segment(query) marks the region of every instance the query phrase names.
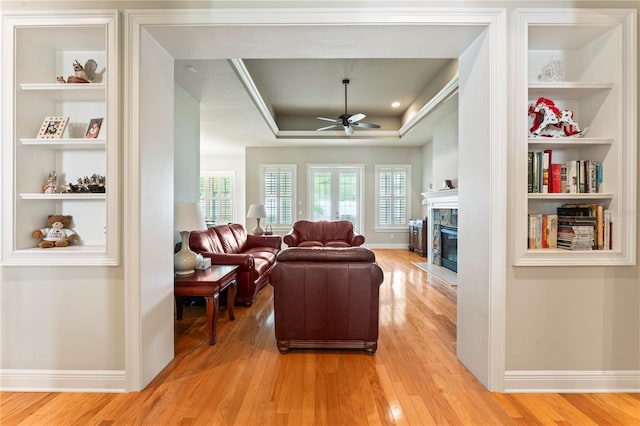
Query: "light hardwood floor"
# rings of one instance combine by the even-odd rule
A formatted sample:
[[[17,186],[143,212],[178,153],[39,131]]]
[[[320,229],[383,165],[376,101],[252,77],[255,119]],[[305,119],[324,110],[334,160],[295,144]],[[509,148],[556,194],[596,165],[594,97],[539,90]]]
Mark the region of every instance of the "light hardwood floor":
[[[5,425],[189,425],[193,424],[222,425],[403,425],[454,424],[458,425],[549,424],[589,425],[594,424],[640,425],[640,394],[496,394],[487,392],[456,358],[456,291],[435,277],[431,277],[410,263],[425,260],[405,250],[376,250],[377,259],[385,273],[380,300],[380,334],[378,351],[372,357],[360,351],[296,350],[282,356],[276,349],[273,325],[271,286],[262,290],[251,308],[236,306],[236,321],[229,321],[222,306],[218,320],[218,345],[207,345],[207,335],[202,307],[185,308],[185,318],[175,324],[176,357],[143,392],[124,394],[0,393],[0,424]]]

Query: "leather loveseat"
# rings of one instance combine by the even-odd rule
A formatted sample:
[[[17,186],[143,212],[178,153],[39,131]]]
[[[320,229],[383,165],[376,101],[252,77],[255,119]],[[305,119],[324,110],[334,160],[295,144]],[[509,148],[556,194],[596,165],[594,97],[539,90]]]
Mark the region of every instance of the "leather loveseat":
[[[314,221],[300,220],[295,222],[291,230],[283,239],[285,243],[289,247],[353,247],[362,245],[365,240],[364,236],[359,234],[354,231],[352,222],[346,220],[324,221]]]
[[[199,253],[204,257],[211,259],[211,265],[238,265],[236,302],[249,306],[253,303],[255,294],[269,281],[270,274],[275,264],[276,257],[281,248],[281,236],[258,236],[247,234],[246,230],[241,224],[227,224],[213,226],[207,230],[190,232],[189,246],[194,252]]]
[[[272,272],[270,282],[273,287],[275,330],[278,350],[284,354],[291,348],[361,348],[371,355],[377,350],[379,305],[379,287],[383,281],[383,272],[375,262],[375,255],[371,250],[362,247],[342,248],[294,248],[283,249],[278,255],[276,265]]]

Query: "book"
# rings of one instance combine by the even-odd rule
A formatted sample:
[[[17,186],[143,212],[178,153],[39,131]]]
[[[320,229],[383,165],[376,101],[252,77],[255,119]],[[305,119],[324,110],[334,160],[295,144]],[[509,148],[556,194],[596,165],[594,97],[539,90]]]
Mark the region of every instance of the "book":
[[[547,244],[548,248],[557,248],[558,221],[558,216],[554,214],[550,214],[546,216],[547,218]]]
[[[561,164],[557,163],[553,163],[555,164],[551,164],[550,171],[550,182],[549,193],[561,193],[561,180],[562,182],[561,173]]]
[[[587,179],[586,188],[585,192],[593,193],[597,193],[596,187],[597,189],[596,166],[596,162],[593,160],[587,160],[586,163],[586,170],[587,168],[586,175]]]
[[[577,165],[575,160],[572,160],[567,163],[568,167],[567,172],[567,179],[568,193],[578,193],[578,170]]]
[[[533,157],[534,153],[530,150],[528,153],[527,165],[528,175],[527,187],[528,193],[532,193],[533,191]]]
[[[602,164],[598,163],[596,163],[596,192],[598,193],[603,192],[603,186],[602,188],[603,180],[603,171]]]
[[[532,167],[532,193],[539,193],[541,190],[540,186],[541,172],[540,168],[541,164],[540,152],[533,152]]]
[[[541,241],[540,248],[548,248],[548,219],[547,215],[542,215],[541,218],[541,227],[540,225],[541,233]]]
[[[577,192],[580,193],[585,193],[586,191],[586,181],[587,183],[586,174],[585,161],[581,160],[577,160],[576,165],[577,172],[578,176],[578,185]]]
[[[542,154],[542,182],[541,193],[549,193],[549,186],[550,172],[551,150],[544,150]]]
[[[562,162],[564,163],[560,163],[560,188],[559,192],[562,193],[567,193],[569,192],[568,177],[568,163],[566,162]]]
[[[528,248],[531,249],[535,249],[536,247],[536,243],[537,221],[537,215],[535,214],[529,214],[529,219],[528,244]]]

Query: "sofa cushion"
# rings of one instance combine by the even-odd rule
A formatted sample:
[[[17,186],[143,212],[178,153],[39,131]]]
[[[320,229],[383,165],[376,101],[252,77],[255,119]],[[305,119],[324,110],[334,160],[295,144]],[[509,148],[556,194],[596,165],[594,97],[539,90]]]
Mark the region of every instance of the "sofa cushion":
[[[230,225],[221,225],[214,227],[216,232],[224,250],[224,253],[230,254],[241,253],[242,251],[242,246],[245,240],[243,239],[239,241],[238,236],[242,234]]]

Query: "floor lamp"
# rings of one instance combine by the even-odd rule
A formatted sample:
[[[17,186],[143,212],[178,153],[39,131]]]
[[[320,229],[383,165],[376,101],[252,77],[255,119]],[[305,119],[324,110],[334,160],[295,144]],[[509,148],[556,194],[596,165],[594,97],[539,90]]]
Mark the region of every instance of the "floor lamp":
[[[264,235],[264,229],[260,227],[260,218],[266,218],[267,216],[265,207],[261,204],[251,204],[247,213],[247,218],[253,218],[257,219],[257,226],[252,230],[253,235]]]
[[[189,248],[189,239],[190,231],[195,230],[205,230],[206,228],[201,209],[198,202],[176,202],[174,206],[174,229],[180,233],[182,241],[180,250],[174,256],[174,269],[176,275],[186,275],[194,273],[197,262],[197,255]]]

